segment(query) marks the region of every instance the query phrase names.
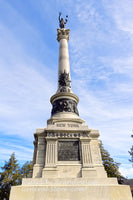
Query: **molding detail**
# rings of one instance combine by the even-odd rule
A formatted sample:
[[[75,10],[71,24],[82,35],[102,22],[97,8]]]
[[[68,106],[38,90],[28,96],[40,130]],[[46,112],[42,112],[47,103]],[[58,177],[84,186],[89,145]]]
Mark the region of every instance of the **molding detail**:
[[[75,100],[78,104],[79,100],[78,96],[74,95],[76,94],[65,92],[61,93],[57,93],[50,98],[50,101],[52,105],[54,101],[58,98],[63,98],[64,97],[65,99],[66,96],[71,98],[75,99]]]
[[[53,107],[52,110],[51,115],[53,115],[57,113],[65,111],[63,112],[71,112],[76,114],[79,115],[77,108],[77,104],[76,101],[75,101],[71,99],[63,98],[64,99],[59,99],[54,101],[53,103]]]

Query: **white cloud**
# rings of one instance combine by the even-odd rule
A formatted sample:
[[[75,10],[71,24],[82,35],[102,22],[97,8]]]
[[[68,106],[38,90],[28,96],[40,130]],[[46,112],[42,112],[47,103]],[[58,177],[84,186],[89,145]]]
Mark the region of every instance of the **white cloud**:
[[[17,159],[17,160],[21,161],[19,160],[24,161],[28,161],[32,160],[33,153],[33,149],[24,147],[24,146],[19,145],[15,146],[16,145],[9,145],[8,143],[8,148],[1,147],[0,149],[1,153],[0,161],[3,161],[1,160],[6,161],[4,160],[9,159],[12,153],[15,152],[15,156]]]
[[[119,169],[120,173],[124,176],[129,178],[133,178],[133,167],[130,166],[132,165],[122,165]]]
[[[27,56],[27,54],[24,49],[24,45],[20,43],[16,40],[14,35],[12,35],[10,31],[3,26],[0,26],[2,35],[0,39],[0,67],[1,71],[0,76],[0,92],[1,90],[0,107],[1,130],[8,134],[20,135],[22,137],[26,137],[30,138],[35,131],[38,126],[43,126],[47,123],[44,121],[45,117],[50,117],[50,111],[51,107],[49,101],[50,96],[56,91],[56,87],[54,84],[54,78],[52,78],[52,69],[51,69],[34,58],[30,55]],[[39,118],[35,117],[39,115]],[[8,38],[8,40],[5,39]]]
[[[132,13],[133,5],[133,1],[131,0],[120,0],[122,1],[117,1],[117,4],[116,1],[112,1],[112,5],[111,7],[113,12],[112,12],[114,16],[115,21],[119,29],[127,32],[133,34],[133,11]]]
[[[129,76],[129,77],[132,76],[133,70],[133,58],[131,57],[127,57],[115,58],[109,57],[111,58],[106,57],[105,59],[105,57],[103,58],[101,57],[100,59],[104,66],[107,67],[111,67],[113,69],[113,73],[125,74]]]

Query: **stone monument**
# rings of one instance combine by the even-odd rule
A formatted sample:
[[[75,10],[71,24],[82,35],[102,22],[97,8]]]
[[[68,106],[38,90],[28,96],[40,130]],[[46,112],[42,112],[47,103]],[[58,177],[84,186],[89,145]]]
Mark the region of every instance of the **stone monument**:
[[[52,105],[51,117],[47,122],[47,127],[37,129],[34,135],[35,140],[34,143],[33,169],[31,178],[22,179],[22,185],[12,187],[10,196],[10,200],[132,200],[131,194],[129,186],[119,185],[116,178],[107,178],[107,174],[103,166],[99,145],[99,131],[89,128],[85,124],[84,120],[80,119],[77,105],[79,101],[78,97],[72,92],[68,48],[69,34],[70,30],[65,28],[65,24],[67,23],[67,15],[65,21],[61,17],[61,12],[59,15],[59,21],[60,29],[57,29],[57,39],[59,43],[59,55],[58,78],[58,88],[56,93],[51,97],[50,101]]]

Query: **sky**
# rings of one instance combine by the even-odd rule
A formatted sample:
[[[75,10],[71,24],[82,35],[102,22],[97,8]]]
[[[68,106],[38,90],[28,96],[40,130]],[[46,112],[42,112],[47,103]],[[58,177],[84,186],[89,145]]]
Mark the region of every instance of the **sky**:
[[[116,162],[121,163],[120,168],[122,175],[129,178],[133,178],[133,168],[131,163],[129,162],[130,156],[128,152],[133,144],[133,140],[131,137],[133,126],[133,0],[103,0],[99,1],[95,0],[27,0],[0,0],[0,166],[3,166],[5,161],[9,159],[10,155],[14,152],[19,163],[22,164],[32,159],[33,155],[33,146],[34,134],[37,128],[46,127],[51,114],[51,110],[50,97],[57,92],[58,57],[59,47],[57,40],[58,14],[61,10],[63,18],[68,14],[68,22],[65,28],[70,28],[69,52],[72,84],[72,90],[79,98],[78,110],[81,118],[85,120],[89,128],[98,129],[100,133],[100,140],[102,140],[104,147],[110,154]]]

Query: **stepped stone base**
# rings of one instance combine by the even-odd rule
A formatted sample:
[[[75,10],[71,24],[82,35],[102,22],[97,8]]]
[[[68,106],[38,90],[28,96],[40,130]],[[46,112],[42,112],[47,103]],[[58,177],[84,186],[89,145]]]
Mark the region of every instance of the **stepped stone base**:
[[[22,184],[23,185],[19,186],[12,187],[10,196],[10,200],[132,200],[131,194],[129,186],[119,185],[118,184],[116,179],[115,178],[91,179],[82,178],[68,179],[70,178],[60,179],[41,179],[43,178],[37,179],[39,178],[35,179],[31,178],[33,179],[24,179]]]

